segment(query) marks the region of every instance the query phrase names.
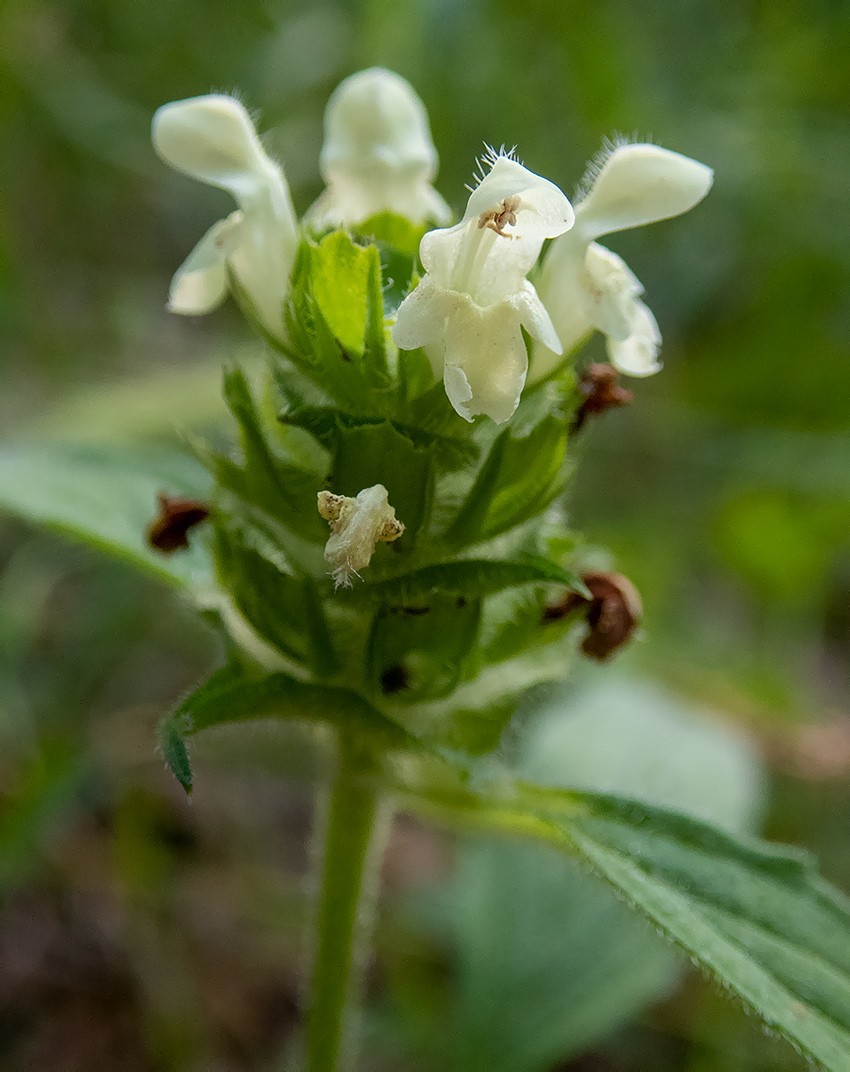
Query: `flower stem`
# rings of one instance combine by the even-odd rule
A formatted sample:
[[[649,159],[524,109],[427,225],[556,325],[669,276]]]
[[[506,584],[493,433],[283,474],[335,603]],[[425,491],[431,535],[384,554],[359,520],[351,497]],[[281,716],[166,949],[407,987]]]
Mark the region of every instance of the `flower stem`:
[[[376,892],[378,868],[390,811],[370,780],[369,760],[343,730],[339,733],[337,762],[327,807],[325,836],[316,925],[316,939],[312,975],[312,988],[307,1016],[304,1072],[339,1072],[352,1066],[356,1047],[356,1015],[365,964],[364,950],[371,921],[371,902]]]

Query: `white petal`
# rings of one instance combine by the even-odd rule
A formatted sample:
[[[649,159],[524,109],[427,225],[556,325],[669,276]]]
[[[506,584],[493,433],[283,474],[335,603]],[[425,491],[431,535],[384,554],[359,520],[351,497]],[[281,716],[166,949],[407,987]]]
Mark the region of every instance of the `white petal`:
[[[159,108],[153,117],[152,136],[154,147],[163,160],[173,168],[199,180],[231,191],[238,200],[253,194],[258,183],[266,183],[275,167],[263,149],[247,111],[236,99],[222,95],[210,95],[170,103]]]
[[[589,239],[679,215],[696,205],[709,191],[713,180],[713,169],[692,159],[652,144],[627,144],[614,149],[601,168],[589,194],[576,207],[577,225],[584,237]]]
[[[437,192],[427,182],[413,182],[407,177],[374,175],[368,180],[352,180],[349,176],[340,174],[312,205],[304,217],[318,230],[343,226],[355,226],[383,212],[389,212],[404,217],[417,224],[425,222],[445,223],[451,218],[451,209]]]
[[[517,161],[506,156],[500,156],[495,159],[491,169],[471,194],[464,217],[464,222],[476,221],[484,213],[497,207],[507,198],[520,197],[522,204],[517,214],[516,234],[533,241],[555,237],[565,232],[573,225],[575,217],[570,202],[556,185],[532,172]]]
[[[643,292],[643,287],[621,258],[609,250],[594,242],[588,246],[585,257],[585,270],[581,279],[584,310],[591,324],[612,339],[624,341],[630,334],[629,314],[634,298]]]
[[[569,201],[555,185],[536,175],[510,157],[495,157],[491,170],[470,196],[463,220],[453,228],[431,231],[423,237],[419,253],[427,270],[443,286],[470,295],[478,305],[486,306],[497,304],[521,288],[526,275],[536,262],[545,238],[561,234],[572,225],[574,217]]]
[[[439,341],[444,334],[447,316],[451,310],[454,300],[453,294],[436,285],[427,275],[402,302],[397,311],[397,318],[391,332],[393,341],[399,348],[407,350],[430,345]]]
[[[385,210],[403,216],[417,223],[432,220],[442,224],[450,218],[448,207],[429,183],[436,173],[438,158],[431,137],[426,110],[410,84],[395,73],[382,68],[372,68],[348,77],[332,94],[325,113],[325,139],[321,156],[321,170],[329,189],[308,212],[308,218],[317,227],[357,224]]]
[[[419,255],[428,277],[440,286],[447,288],[450,286],[455,267],[464,239],[468,232],[467,225],[461,222],[450,228],[442,228],[431,230],[424,235],[420,244]]]
[[[418,167],[425,178],[432,178],[436,171],[437,155],[432,141],[425,107],[411,85],[398,75],[379,66],[356,73],[344,80],[332,94],[325,111],[325,139],[320,159],[323,176],[329,181],[328,169],[342,168],[348,174],[369,172],[378,160],[389,168],[400,170]]]
[[[210,256],[227,241],[225,259],[229,260],[262,321],[272,334],[282,334],[282,309],[298,244],[298,227],[288,188],[281,169],[266,155],[244,106],[230,96],[210,95],[164,105],[154,116],[152,134],[156,150],[170,166],[204,182],[230,190],[242,210],[228,219],[239,223],[237,240],[234,231],[211,230],[178,274],[171,291],[171,307],[177,311],[201,312],[214,307],[224,294],[226,283],[224,263],[211,267],[205,277],[200,257],[203,251]]]
[[[289,280],[297,249],[297,238],[290,235],[287,228],[283,228],[271,205],[266,202],[258,202],[253,211],[245,214],[242,240],[231,258],[232,265],[266,327],[273,335],[280,336],[283,329],[283,304],[289,289]]]
[[[526,281],[523,287],[510,300],[519,313],[520,322],[532,338],[538,341],[558,355],[563,354],[563,348],[550,316],[540,299],[534,287]]]
[[[537,260],[544,239],[524,235],[500,234],[490,227],[479,227],[476,216],[449,228],[432,230],[424,236],[420,245],[420,257],[427,272],[440,286],[468,294],[478,305],[485,306],[498,303],[521,288],[527,274]]]
[[[642,377],[654,374],[660,370],[662,366],[657,356],[661,341],[661,335],[655,318],[646,305],[637,299],[633,299],[629,313],[630,335],[623,341],[608,339],[607,348],[611,361],[620,372],[631,376]]]
[[[472,424],[473,416],[469,409],[468,403],[473,399],[472,389],[462,369],[453,365],[447,365],[444,369],[444,384],[447,396],[452,406],[458,414]]]
[[[485,414],[498,423],[506,422],[516,409],[524,386],[528,367],[526,346],[522,336],[518,312],[509,301],[485,308],[460,295],[446,325],[445,344],[445,383],[448,396],[457,412],[468,421],[476,414]]]
[[[564,353],[569,354],[578,348],[594,328],[587,314],[584,281],[586,277],[585,258],[588,244],[573,230],[554,241],[549,248],[536,284],[536,289],[551,319]],[[547,375],[560,363],[561,351],[538,344],[533,347],[531,378],[535,381]]]
[[[242,212],[234,212],[228,218],[217,223],[206,233],[175,274],[170,287],[168,307],[172,312],[185,315],[202,315],[215,309],[223,300],[227,292],[226,262],[236,249],[241,238],[242,226]]]

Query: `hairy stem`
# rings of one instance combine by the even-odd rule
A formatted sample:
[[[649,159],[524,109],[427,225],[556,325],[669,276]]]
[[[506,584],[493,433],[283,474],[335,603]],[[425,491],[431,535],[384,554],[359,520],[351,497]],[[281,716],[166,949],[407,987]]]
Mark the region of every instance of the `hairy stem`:
[[[369,780],[369,763],[345,731],[339,733],[337,764],[328,801],[312,973],[312,986],[307,1017],[305,1072],[342,1072],[352,1067],[356,1049],[356,1015],[359,1002],[372,905],[377,889],[377,869],[389,824],[389,806]]]

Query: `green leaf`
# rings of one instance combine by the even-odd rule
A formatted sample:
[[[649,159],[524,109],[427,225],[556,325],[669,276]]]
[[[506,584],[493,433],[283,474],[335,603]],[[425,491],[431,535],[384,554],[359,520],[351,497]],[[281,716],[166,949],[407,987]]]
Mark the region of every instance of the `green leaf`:
[[[426,1068],[462,1068],[466,1072],[547,1072],[598,1042],[675,984],[682,971],[674,949],[625,903],[572,860],[539,844],[511,843],[492,837],[464,838],[457,850],[457,866],[448,885],[415,898],[413,921],[449,946],[451,969],[447,974],[447,991],[421,1035],[421,1065]],[[510,749],[524,774],[554,785],[603,790],[613,784],[653,804],[686,810],[700,819],[750,833],[761,809],[763,779],[758,755],[745,736],[721,720],[683,706],[682,701],[640,678],[618,679],[617,673],[579,693],[573,685],[548,692],[545,705]]]
[[[399,415],[404,421],[424,430],[436,433],[449,435],[455,438],[472,438],[474,426],[459,415],[448,400],[441,376],[436,384],[430,363],[421,349],[399,352],[400,379],[402,384],[401,401],[402,411]]]
[[[288,343],[276,347],[301,373],[342,406],[353,412],[383,413],[392,399],[392,384],[388,369],[379,258],[375,247],[364,248],[356,245],[341,231],[328,236],[317,246],[304,242],[296,263],[291,294],[285,310]]]
[[[311,247],[311,287],[318,309],[331,332],[349,355],[362,356],[365,350],[367,328],[371,313],[373,319],[378,315],[374,296],[375,281],[377,277],[378,301],[380,303],[380,263],[377,249],[373,246],[364,247],[355,244],[345,232],[339,231],[326,236],[317,246]],[[380,327],[383,332],[383,314],[381,305]]]
[[[0,449],[0,507],[29,521],[58,529],[180,586],[202,586],[209,583],[211,571],[209,558],[198,539],[192,540],[190,548],[167,557],[146,545],[145,530],[156,514],[158,493],[207,498],[211,491],[208,474],[191,458],[177,453],[150,448],[97,445],[39,445],[23,444]]]
[[[279,520],[299,537],[316,542],[326,539],[326,532],[320,521],[316,507],[316,494],[322,485],[320,477],[287,464],[276,455],[243,371],[237,367],[224,372],[224,397],[239,426],[240,438],[245,461],[244,468],[222,455],[202,447],[202,456],[220,484]]]
[[[292,425],[309,431],[319,442],[328,447],[335,445],[338,427],[353,428],[381,424],[387,419],[380,416],[359,416],[335,407],[296,405],[282,413],[280,420],[287,426]],[[434,433],[396,420],[389,420],[393,427],[419,448],[433,450],[435,461],[443,468],[449,471],[460,469],[472,463],[477,457],[478,449],[474,441]]]
[[[365,586],[363,590],[370,598],[377,598],[386,603],[409,606],[426,599],[434,592],[451,593],[472,598],[482,597],[512,587],[525,584],[562,584],[584,595],[588,592],[576,575],[539,556],[524,555],[514,560],[473,559],[429,566],[402,576]]]
[[[392,545],[398,554],[410,549],[417,534],[428,522],[433,498],[434,476],[434,461],[429,451],[418,447],[406,436],[401,433],[387,420],[374,424],[349,425],[336,421],[336,447],[330,484],[333,492],[354,497],[362,490],[380,483],[387,489],[390,504],[406,528],[405,534]]]
[[[803,856],[737,842],[716,830],[676,815],[601,797],[589,802],[587,815],[567,825],[573,842],[591,863],[677,942],[756,1010],[765,1022],[801,1045],[813,1057],[832,1069],[850,1070],[850,909],[837,892],[829,890]]]
[[[387,212],[372,217],[355,227],[357,235],[370,240],[377,245],[380,255],[382,274],[385,281],[383,293],[384,303],[390,313],[394,312],[409,291],[415,274],[419,247],[423,235],[429,228],[428,224],[414,224],[404,217]]]
[[[384,377],[388,377],[385,317],[384,312],[382,267],[376,247],[370,246],[366,252],[369,254],[367,287],[367,317],[365,337],[365,351],[370,366]]]
[[[564,632],[560,628],[554,636],[546,629],[543,636],[533,636],[527,650],[502,663],[484,666],[473,679],[461,682],[455,691],[443,699],[420,703],[404,713],[396,705],[390,709],[388,697],[382,707],[395,719],[402,722],[407,728],[439,745],[471,755],[478,755],[491,751],[499,745],[503,732],[532,688],[541,684],[562,681],[569,667],[571,650],[564,642]]]
[[[430,228],[429,224],[414,224],[408,218],[388,212],[383,212],[373,216],[356,226],[355,230],[360,235],[405,254],[411,259],[417,255],[421,239]]]
[[[498,747],[505,729],[516,709],[517,697],[511,694],[506,694],[495,702],[477,707],[453,706],[440,721],[437,739],[451,749],[474,756],[480,756],[492,751]]]
[[[216,528],[216,560],[223,586],[231,593],[240,611],[259,634],[282,653],[304,664],[321,676],[333,673],[338,667],[315,580],[307,575],[293,576],[250,545],[246,545],[243,534],[235,527],[228,529],[222,524]]]
[[[165,758],[179,782],[188,793],[192,787],[192,776],[184,739],[204,729],[223,724],[273,718],[332,725],[349,729],[385,750],[404,748],[415,742],[406,732],[375,709],[361,697],[347,689],[318,685],[296,679],[284,673],[253,677],[237,664],[231,664],[216,671],[184,700],[173,714],[162,720],[159,729],[160,744]]]
[[[483,538],[490,539],[543,513],[563,490],[566,472],[565,458],[567,441],[566,423],[553,416],[547,416],[526,435],[517,437],[512,435],[507,442],[498,476],[498,486],[487,511],[482,527]]]
[[[843,896],[820,879],[807,856],[751,840],[741,840],[690,817],[616,796],[586,792],[552,790],[504,781],[491,791],[472,793],[460,776],[452,785],[445,768],[436,774],[443,784],[433,791],[418,792],[433,804],[442,803],[456,819],[464,815],[474,826],[541,839],[571,854],[576,853],[713,976],[737,993],[766,1023],[832,1072],[850,1070],[850,906]]]
[[[435,425],[439,428],[440,420],[434,420],[435,415],[448,420],[445,410],[452,410],[448,402],[442,382],[435,384],[435,376],[430,362],[421,347],[411,350],[397,350],[397,370],[399,398],[402,415],[428,427]],[[430,393],[435,387],[440,389],[442,397],[436,392]],[[466,427],[471,431],[471,425]]]
[[[567,437],[566,424],[556,416],[547,415],[526,434],[518,436],[506,428],[495,440],[456,516],[447,528],[442,538],[450,548],[459,548],[493,538],[541,514],[563,490],[567,468],[565,460]]]
[[[458,548],[479,542],[484,538],[484,521],[489,511],[500,477],[501,469],[510,437],[510,429],[505,429],[495,440],[458,512],[442,536],[443,543],[452,548]]]
[[[548,639],[555,631],[552,627],[558,624],[558,620],[550,620],[545,617],[546,592],[541,588],[520,587],[506,590],[489,600],[482,636],[482,655],[485,662],[494,663],[504,661],[525,650],[539,633],[541,639]]]
[[[402,703],[417,703],[442,697],[451,693],[462,679],[475,649],[480,627],[481,602],[442,594],[429,596],[427,604],[417,607],[382,607],[375,618],[369,642],[367,657],[370,678],[376,691]]]
[[[448,946],[447,992],[440,1003],[417,1011],[418,1017],[431,1015],[426,1030],[404,1048],[418,1049],[422,1069],[462,1069],[466,1072],[543,1072],[570,1067],[566,1059],[589,1048],[651,1002],[661,999],[676,979],[679,966],[674,951],[594,877],[583,872],[576,861],[555,854],[540,845],[505,844],[502,838],[463,839],[449,885],[413,907],[413,923],[442,949]]]
[[[167,764],[177,780],[187,794],[191,793],[192,789],[193,776],[184,738],[184,733],[188,725],[186,719],[165,719],[160,723],[159,732],[159,741],[160,749]]]

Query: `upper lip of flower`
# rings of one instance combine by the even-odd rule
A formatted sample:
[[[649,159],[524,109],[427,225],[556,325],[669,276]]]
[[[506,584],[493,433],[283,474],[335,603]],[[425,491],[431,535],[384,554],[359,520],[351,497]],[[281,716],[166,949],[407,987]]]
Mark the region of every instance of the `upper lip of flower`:
[[[555,185],[531,172],[511,156],[494,154],[489,157],[490,170],[471,193],[463,219],[454,227],[430,232],[423,237],[420,250],[423,265],[440,286],[470,295],[479,306],[491,305],[517,291],[536,261],[544,239],[562,234],[573,225],[575,217],[569,201]]]
[[[316,226],[355,225],[381,212],[390,211],[406,216],[416,223],[429,219],[445,224],[451,216],[450,208],[430,184],[437,171],[438,157],[431,138],[427,114],[420,99],[407,81],[391,71],[376,67],[357,73],[344,80],[332,94],[325,112],[325,139],[321,154],[321,170],[328,187],[307,213],[308,217]]]

